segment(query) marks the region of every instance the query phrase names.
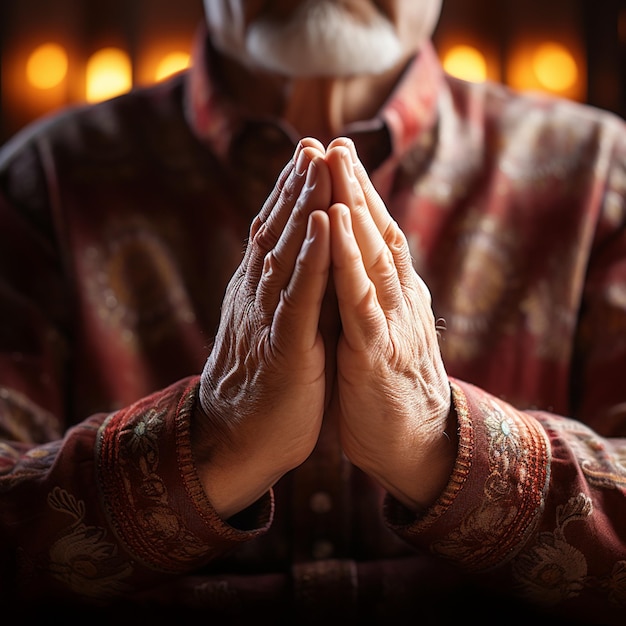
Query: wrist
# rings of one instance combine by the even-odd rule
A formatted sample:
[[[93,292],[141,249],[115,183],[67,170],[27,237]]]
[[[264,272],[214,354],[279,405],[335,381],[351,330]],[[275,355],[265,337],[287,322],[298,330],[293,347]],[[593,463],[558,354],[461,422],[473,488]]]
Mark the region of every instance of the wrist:
[[[198,477],[210,503],[222,519],[227,519],[249,507],[265,495],[280,477],[270,472],[271,468],[263,466],[248,453],[246,446],[237,446],[215,428],[203,410],[198,405],[192,416],[191,439],[191,448]]]
[[[431,507],[443,493],[453,472],[458,450],[458,436],[456,412],[452,406],[445,422],[445,426],[427,444],[421,441],[402,454],[393,454],[393,462],[389,459],[374,470],[366,471],[374,478],[397,500],[409,509],[415,512],[423,511]],[[415,454],[415,450],[419,450],[420,454]]]

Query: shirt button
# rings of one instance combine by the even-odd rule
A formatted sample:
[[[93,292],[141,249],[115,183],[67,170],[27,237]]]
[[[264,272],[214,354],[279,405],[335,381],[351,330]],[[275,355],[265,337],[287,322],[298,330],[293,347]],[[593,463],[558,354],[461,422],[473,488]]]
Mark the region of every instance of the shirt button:
[[[328,513],[332,508],[332,498],[327,492],[321,491],[313,494],[310,499],[309,504],[312,511],[317,514],[321,514]]]
[[[330,541],[324,540],[318,540],[313,543],[312,550],[312,555],[314,559],[319,560],[326,559],[330,558],[333,554],[335,550],[334,545]]]

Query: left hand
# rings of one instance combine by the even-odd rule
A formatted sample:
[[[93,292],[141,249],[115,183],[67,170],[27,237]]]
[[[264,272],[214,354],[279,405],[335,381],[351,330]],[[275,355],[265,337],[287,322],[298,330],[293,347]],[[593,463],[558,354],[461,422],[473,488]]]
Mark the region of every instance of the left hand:
[[[414,511],[431,505],[447,484],[456,456],[454,416],[451,412],[451,390],[440,352],[429,290],[414,270],[406,238],[387,210],[358,159],[353,145],[349,140],[339,139],[331,143],[325,154],[333,184],[333,203],[329,210],[333,274],[343,330],[337,350],[337,386],[335,402],[344,452],[352,462],[374,478],[397,499]],[[453,422],[450,433],[445,433],[450,418]]]

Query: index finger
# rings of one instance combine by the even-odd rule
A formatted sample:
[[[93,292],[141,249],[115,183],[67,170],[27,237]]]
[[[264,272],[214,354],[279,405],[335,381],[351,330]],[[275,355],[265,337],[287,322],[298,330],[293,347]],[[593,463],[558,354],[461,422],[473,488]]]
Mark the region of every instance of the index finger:
[[[303,140],[295,151],[294,157],[282,172],[275,187],[265,203],[263,208],[251,225],[249,242],[242,264],[244,268],[251,270],[258,279],[265,255],[276,245],[295,207],[305,182],[305,175],[311,162],[320,154],[318,146]]]

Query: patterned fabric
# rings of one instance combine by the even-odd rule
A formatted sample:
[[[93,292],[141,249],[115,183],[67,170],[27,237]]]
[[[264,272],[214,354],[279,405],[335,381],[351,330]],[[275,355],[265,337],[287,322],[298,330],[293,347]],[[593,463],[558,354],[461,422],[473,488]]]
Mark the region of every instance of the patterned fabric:
[[[295,130],[230,100],[216,76],[216,54],[201,37],[193,69],[159,86],[43,120],[15,137],[0,154],[0,597],[45,608],[97,604],[102,615],[135,607],[164,619],[186,613],[215,621],[305,623],[332,616],[357,623],[399,621],[404,614],[423,623],[443,623],[454,615],[451,596],[482,619],[523,608],[501,590],[512,589],[538,612],[593,623],[621,623],[626,601],[626,391],[626,127],[616,116],[546,96],[513,94],[497,84],[468,84],[445,76],[430,46],[413,61],[375,119],[346,128],[369,167],[373,181],[409,240],[416,268],[431,290],[459,425],[459,454],[448,487],[431,509],[416,518],[345,460],[334,438],[322,438],[314,454],[254,506],[229,521],[220,519],[201,489],[190,452],[189,417],[195,406],[199,373],[208,354],[226,284],[240,259],[249,225],[298,140]]]

